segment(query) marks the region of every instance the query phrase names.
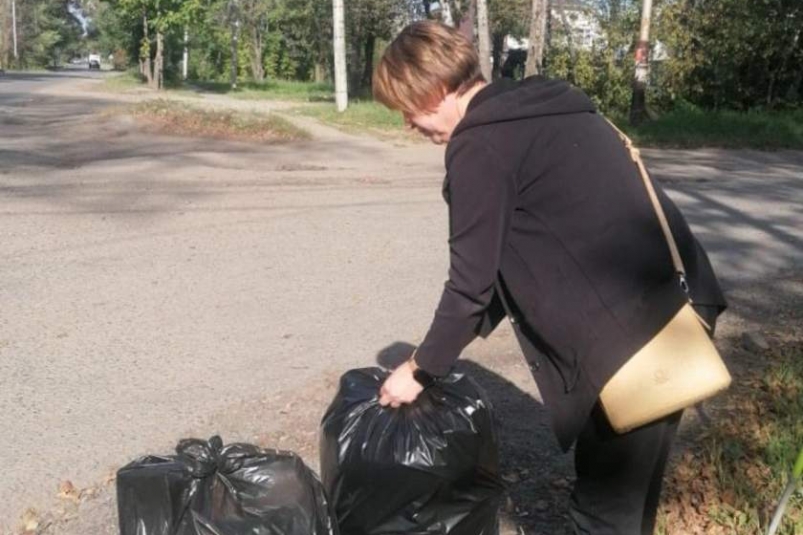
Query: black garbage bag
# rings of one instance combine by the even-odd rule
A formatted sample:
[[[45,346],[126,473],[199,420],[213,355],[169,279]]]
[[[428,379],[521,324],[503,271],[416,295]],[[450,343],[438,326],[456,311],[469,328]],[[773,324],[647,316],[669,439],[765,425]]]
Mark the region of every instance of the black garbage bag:
[[[380,407],[377,394],[388,373],[376,367],[349,371],[341,379],[339,392],[323,418],[320,449],[322,480],[335,512],[340,530],[344,535],[438,534],[459,535],[493,535],[498,533],[498,505],[504,488],[499,476],[497,443],[490,404],[474,381],[467,376],[455,373],[422,392],[414,404],[395,409]]]
[[[182,440],[177,447],[175,456],[146,456],[132,462],[117,472],[117,492],[120,535],[337,535],[337,530],[320,482],[298,456],[293,453],[262,449],[252,445],[236,443],[224,447],[221,438],[216,436],[208,441],[193,439]]]

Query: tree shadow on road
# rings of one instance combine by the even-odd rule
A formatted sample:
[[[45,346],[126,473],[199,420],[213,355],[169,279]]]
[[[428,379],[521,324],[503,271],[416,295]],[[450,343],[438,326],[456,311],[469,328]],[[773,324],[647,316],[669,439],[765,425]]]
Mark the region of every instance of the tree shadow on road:
[[[697,151],[649,150],[645,156],[651,172],[675,201],[709,254],[725,289],[742,286],[746,281],[765,278],[771,274],[803,263],[803,226],[803,153],[790,151],[775,153],[748,151],[701,150]]]
[[[196,211],[206,208],[192,205],[197,201],[249,189],[249,205],[233,207],[243,211],[261,211],[276,198],[268,189],[280,186],[292,186],[294,192],[307,187],[317,190],[358,187],[358,180],[369,180],[386,171],[391,155],[378,152],[376,145],[325,140],[278,143],[252,143],[201,137],[183,137],[153,133],[113,102],[89,98],[5,92],[0,98],[0,137],[0,191],[7,200],[17,198],[40,201],[57,206],[59,211],[88,214],[121,214],[146,218],[172,211]],[[419,174],[418,170],[400,169],[397,174]],[[29,210],[13,214],[37,215]],[[252,194],[254,189],[266,189],[258,195]]]

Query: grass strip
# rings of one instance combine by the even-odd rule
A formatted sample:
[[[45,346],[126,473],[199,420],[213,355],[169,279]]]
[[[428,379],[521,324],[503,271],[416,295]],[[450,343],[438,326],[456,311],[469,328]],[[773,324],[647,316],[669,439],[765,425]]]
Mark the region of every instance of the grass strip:
[[[147,88],[147,85],[143,83],[141,76],[134,70],[130,70],[123,73],[115,74],[106,76],[103,81],[103,89],[110,92],[120,92],[142,88]]]
[[[659,524],[661,534],[762,535],[767,528],[780,496],[789,478],[803,442],[803,341],[787,342],[763,355],[756,355],[757,362],[766,359],[767,367],[763,372],[752,372],[735,380],[737,386],[728,392],[725,402],[727,408],[699,437],[668,474]],[[798,492],[791,501],[777,534],[790,535],[803,533],[803,492]]]
[[[156,127],[159,131],[175,135],[197,136],[271,142],[293,141],[310,139],[310,134],[304,130],[297,127],[285,119],[274,115],[240,112],[203,109],[183,103],[167,99],[155,99],[134,105],[130,110],[133,115]]]
[[[719,111],[707,111],[688,105],[679,105],[676,109],[635,128],[627,126],[625,121],[616,121],[633,139],[637,145],[647,147],[680,148],[696,148],[709,147],[735,149],[779,150],[784,149],[803,150],[803,109],[780,112],[762,111],[739,112],[727,110]]]
[[[198,88],[212,93],[223,94],[239,99],[248,100],[278,100],[312,102],[334,102],[334,89],[332,84],[281,80],[271,80],[263,82],[247,82],[239,83],[237,89],[232,89],[230,84],[225,82],[199,81],[190,82],[185,86]]]
[[[294,112],[317,119],[323,122],[353,131],[373,130],[392,131],[400,131],[404,129],[404,123],[401,113],[393,111],[378,103],[371,101],[355,101],[350,103],[345,111],[341,113],[332,105],[313,105],[297,108]]]

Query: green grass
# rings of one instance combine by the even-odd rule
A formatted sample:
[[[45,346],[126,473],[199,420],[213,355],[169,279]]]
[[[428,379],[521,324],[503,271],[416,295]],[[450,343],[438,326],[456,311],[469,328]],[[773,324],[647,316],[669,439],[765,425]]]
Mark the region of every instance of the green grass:
[[[272,80],[261,83],[253,82],[239,82],[237,89],[232,89],[229,83],[196,81],[186,83],[186,87],[195,87],[207,91],[220,94],[225,94],[234,98],[249,100],[279,100],[313,102],[325,102],[334,100],[334,90],[331,84],[278,80]]]
[[[695,527],[708,534],[761,535],[766,530],[781,493],[789,478],[798,453],[803,445],[803,341],[785,343],[777,349],[756,357],[768,359],[768,366],[764,372],[736,378],[736,385],[728,395],[728,411],[707,428],[694,446],[686,453],[670,475],[661,519],[662,533],[669,534],[691,532]],[[803,488],[792,500],[778,534],[785,535],[803,534]]]
[[[626,120],[614,118],[615,122],[632,137],[637,146],[672,148],[691,148],[714,147],[739,149],[748,148],[765,150],[792,149],[803,150],[803,109],[789,112],[755,112],[743,113],[730,111],[716,112],[704,111],[685,105],[637,128],[628,126]],[[351,102],[345,112],[339,113],[332,104],[305,106],[294,111],[348,131],[373,133],[378,135],[403,136],[403,121],[400,113],[389,110],[380,104],[368,100]]]
[[[744,112],[730,111],[705,111],[687,104],[681,104],[674,110],[635,128],[627,126],[625,120],[614,121],[627,132],[638,146],[652,147],[683,148],[721,147],[719,148],[772,150],[787,149],[803,150],[803,109],[779,112],[759,111]]]
[[[296,113],[315,118],[323,122],[349,130],[354,131],[378,130],[383,131],[401,131],[405,128],[402,116],[398,111],[393,111],[378,103],[371,101],[351,101],[344,112],[338,112],[333,104],[312,105],[294,109]]]
[[[611,117],[630,136],[638,146],[670,148],[698,148],[709,147],[770,150],[789,149],[803,150],[803,109],[780,112],[758,111],[745,112],[727,111],[706,111],[686,103],[679,103],[675,109],[637,127],[630,127],[624,118]],[[195,96],[199,90],[246,100],[274,100],[313,103],[295,111],[348,131],[361,131],[385,137],[399,137],[415,139],[412,135],[403,131],[403,122],[400,114],[370,100],[352,100],[346,112],[338,113],[334,107],[333,88],[331,84],[278,80],[270,80],[262,83],[243,82],[233,91],[227,82],[196,81],[176,84],[168,88],[169,92]],[[144,86],[135,70],[121,75],[107,78],[104,83],[109,91],[124,91]]]
[[[133,70],[114,75],[110,75],[103,80],[103,88],[112,92],[118,92],[145,87],[145,85],[142,78],[137,71]]]
[[[127,111],[144,120],[161,131],[169,134],[263,141],[269,142],[303,140],[311,137],[309,133],[279,116],[244,112],[224,111],[203,109],[168,99],[157,99],[135,104]]]
[[[344,112],[338,112],[333,104],[322,104],[310,105],[293,109],[292,112],[314,118],[324,123],[348,132],[368,134],[393,142],[397,141],[408,142],[423,142],[424,138],[417,133],[406,128],[401,113],[397,111],[393,111],[374,101],[368,100],[364,101],[351,101]]]
[[[310,82],[273,80],[262,83],[250,82],[241,82],[236,89],[232,89],[228,82],[194,81],[185,82],[177,81],[167,81],[165,89],[168,93],[190,96],[198,96],[199,91],[226,95],[236,99],[251,100],[277,100],[307,102],[326,102],[334,100],[334,90],[330,84],[318,84]],[[115,76],[110,76],[104,80],[105,89],[112,91],[123,91],[147,87],[142,78],[136,70],[131,70]]]

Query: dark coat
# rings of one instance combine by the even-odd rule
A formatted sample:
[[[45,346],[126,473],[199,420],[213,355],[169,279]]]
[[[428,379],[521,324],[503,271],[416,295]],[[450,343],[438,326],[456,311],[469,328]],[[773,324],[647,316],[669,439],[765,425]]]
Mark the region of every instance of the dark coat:
[[[487,336],[505,315],[498,289],[503,288],[517,321],[517,334],[551,417],[554,430],[563,448],[571,447],[605,384],[624,362],[661,329],[686,301],[656,216],[638,172],[621,140],[582,92],[565,83],[536,77],[519,82],[499,81],[484,88],[473,99],[447,146],[444,196],[449,206],[450,272],[432,326],[416,353],[417,364],[434,375],[446,374],[466,345],[478,335]],[[694,302],[724,310],[726,303],[708,259],[677,208],[656,183],[656,187],[686,268]]]

